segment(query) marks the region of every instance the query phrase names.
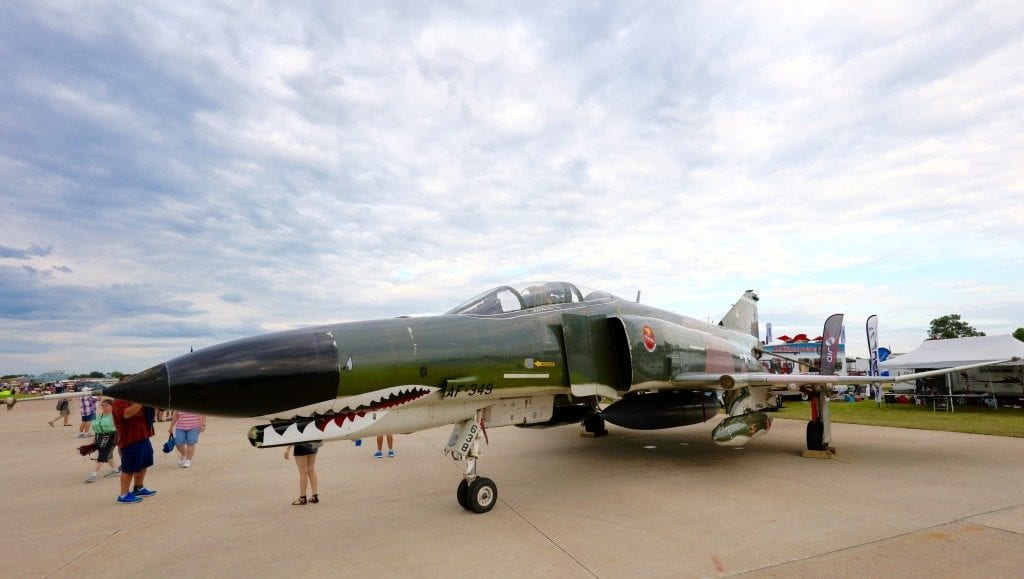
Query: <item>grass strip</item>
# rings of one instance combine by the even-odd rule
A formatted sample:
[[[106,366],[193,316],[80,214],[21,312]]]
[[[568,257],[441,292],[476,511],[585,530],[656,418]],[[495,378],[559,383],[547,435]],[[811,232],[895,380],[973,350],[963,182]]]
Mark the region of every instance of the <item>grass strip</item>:
[[[969,406],[955,406],[954,412],[935,411],[929,406],[886,404],[880,406],[873,401],[855,402],[831,402],[829,406],[832,422],[966,433],[1024,438],[1024,409],[1000,408],[995,410]],[[770,415],[775,417],[808,420],[810,415],[809,402],[787,402],[782,409]]]

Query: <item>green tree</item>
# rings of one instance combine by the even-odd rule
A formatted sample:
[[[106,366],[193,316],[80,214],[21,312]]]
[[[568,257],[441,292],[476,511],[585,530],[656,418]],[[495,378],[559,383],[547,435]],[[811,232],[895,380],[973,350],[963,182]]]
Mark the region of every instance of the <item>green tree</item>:
[[[125,375],[121,372],[119,371],[114,371],[110,373],[110,377],[120,379],[120,378]]]
[[[960,314],[953,314],[934,319],[930,322],[929,336],[940,339],[945,339],[980,336],[985,336],[985,332],[979,332],[972,326],[962,320]]]
[[[1014,331],[1013,334],[1014,337],[1019,340],[1024,341],[1024,327],[1021,327]]]

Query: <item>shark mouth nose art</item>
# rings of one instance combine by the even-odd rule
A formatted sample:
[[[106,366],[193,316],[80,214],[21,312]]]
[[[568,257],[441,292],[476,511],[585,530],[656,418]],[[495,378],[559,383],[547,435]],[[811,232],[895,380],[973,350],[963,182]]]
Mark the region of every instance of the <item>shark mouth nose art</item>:
[[[248,437],[252,445],[258,447],[271,447],[334,438],[349,435],[364,429],[380,420],[392,411],[416,401],[438,390],[437,388],[421,386],[406,386],[389,388],[339,401],[343,404],[341,410],[298,417],[288,420],[275,420],[270,424],[260,425],[250,428]]]

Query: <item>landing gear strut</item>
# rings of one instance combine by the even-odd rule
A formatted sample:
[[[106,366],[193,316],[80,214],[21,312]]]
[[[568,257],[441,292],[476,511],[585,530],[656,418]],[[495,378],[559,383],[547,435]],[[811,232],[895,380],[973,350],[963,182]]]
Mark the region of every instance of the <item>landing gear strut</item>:
[[[491,510],[497,502],[498,495],[496,484],[491,479],[478,476],[476,470],[476,462],[480,455],[480,448],[479,439],[482,427],[476,420],[466,420],[455,425],[445,450],[455,460],[465,459],[467,463],[466,473],[457,488],[457,500],[464,509],[478,513],[485,513]]]

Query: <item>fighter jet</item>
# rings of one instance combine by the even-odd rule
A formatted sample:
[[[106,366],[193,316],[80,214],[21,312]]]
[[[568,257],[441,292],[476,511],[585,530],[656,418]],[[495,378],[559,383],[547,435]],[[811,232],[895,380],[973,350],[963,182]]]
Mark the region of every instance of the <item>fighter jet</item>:
[[[497,286],[441,315],[333,324],[255,336],[202,349],[157,365],[103,391],[105,395],[153,406],[205,414],[259,419],[247,434],[254,447],[267,448],[307,441],[344,440],[454,425],[444,451],[467,466],[456,493],[460,506],[477,513],[488,512],[497,502],[497,485],[476,472],[486,429],[502,426],[545,427],[576,423],[597,436],[606,433],[605,422],[632,429],[664,429],[706,422],[724,410],[727,415],[710,433],[717,444],[738,446],[766,433],[772,425],[766,411],[776,405],[778,391],[802,387],[815,394],[807,447],[820,450],[829,445],[827,398],[832,385],[912,380],[941,370],[892,378],[833,376],[824,368],[819,376],[771,375],[762,367],[756,292],[746,291],[717,326],[564,281]],[[823,362],[836,351],[825,348]]]

